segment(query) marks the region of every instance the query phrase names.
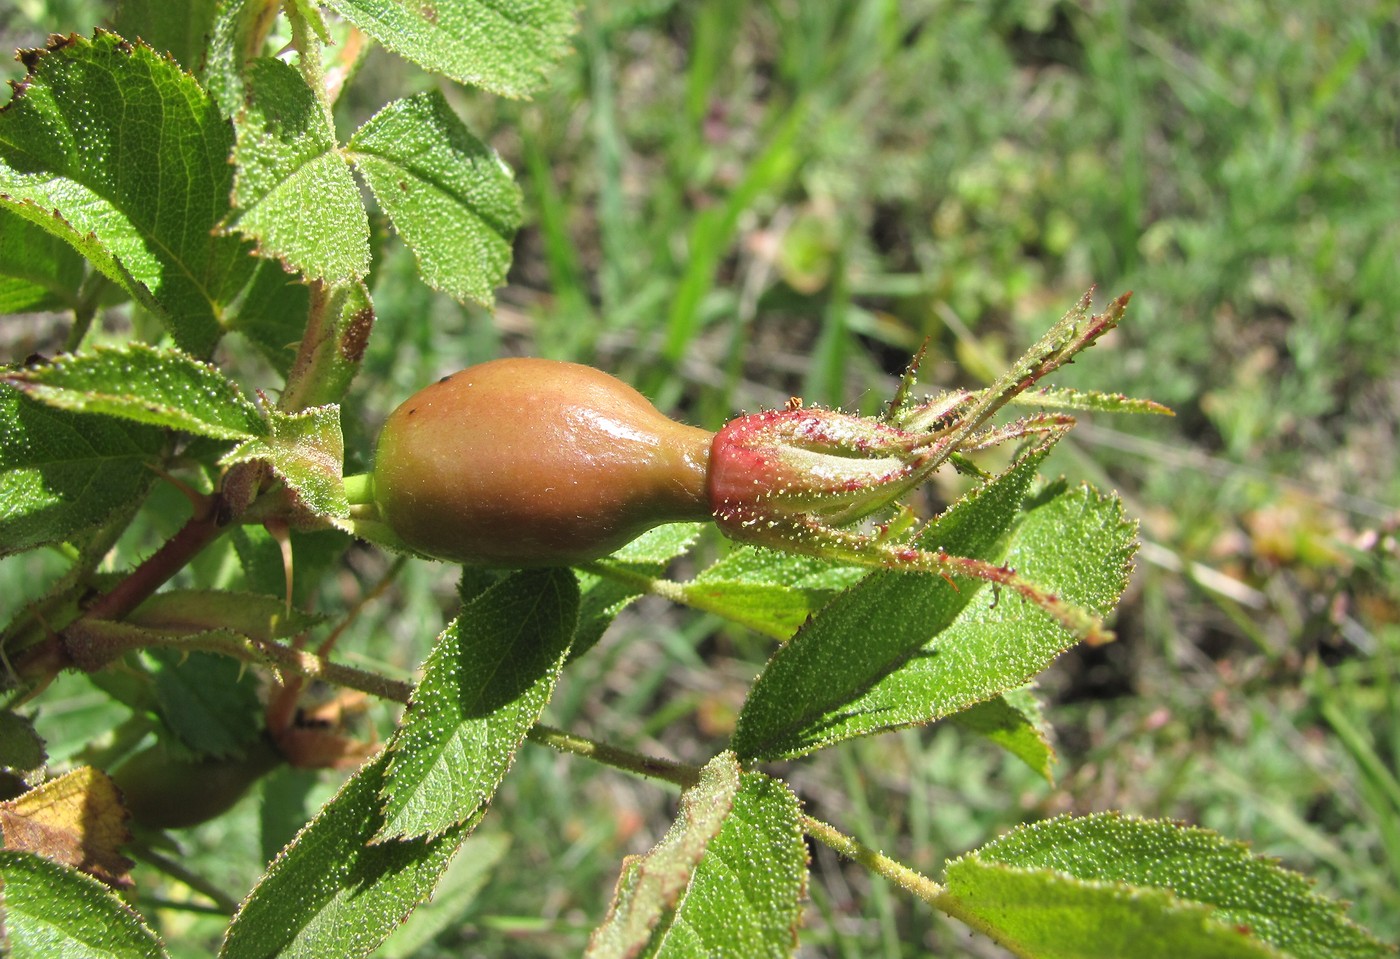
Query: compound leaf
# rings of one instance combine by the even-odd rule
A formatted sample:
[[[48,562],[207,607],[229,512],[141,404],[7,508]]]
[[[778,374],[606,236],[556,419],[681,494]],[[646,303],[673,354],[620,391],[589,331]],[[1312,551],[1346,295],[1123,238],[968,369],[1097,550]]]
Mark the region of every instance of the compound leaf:
[[[495,288],[503,283],[510,262],[512,238],[521,221],[521,193],[509,170],[494,152],[471,135],[437,90],[387,104],[354,135],[349,146],[355,163],[403,239],[414,252],[424,281],[458,299],[493,304]]]
[[[739,720],[733,747],[743,759],[799,755],[851,736],[873,731],[884,717],[870,712],[852,714],[853,704],[884,678],[913,659],[916,653],[955,621],[979,593],[980,582],[961,578],[955,588],[936,574],[885,572],[871,574],[830,602],[785,645],[776,652],[752,688]],[[924,543],[958,555],[987,558],[998,550],[1049,446],[1041,445],[1002,474],[948,508],[921,537]],[[1023,679],[1004,688],[1025,684]],[[974,701],[962,702],[954,712]]]
[[[800,755],[847,738],[943,718],[1027,683],[1076,641],[1046,613],[1020,598],[963,580],[956,590],[935,577],[877,574],[829,605],[792,643],[777,652],[753,690],[740,721],[737,742],[767,758]],[[1123,519],[1120,501],[1083,487],[1069,491],[1058,483],[1030,500],[1012,528],[992,552],[971,553],[1013,566],[1020,575],[1078,606],[1103,615],[1113,608],[1125,587],[1135,546],[1135,526]],[[816,686],[807,658],[818,654],[848,661],[843,681]],[[858,648],[868,643],[886,651],[871,667]],[[769,699],[785,688],[803,697],[789,705]],[[924,642],[911,650],[902,644],[923,632]],[[783,710],[787,713],[765,732],[756,722],[771,723]],[[800,645],[809,634],[819,638],[809,646]]]
[[[242,240],[217,234],[216,228],[228,211],[232,171],[228,162],[233,136],[215,104],[188,73],[144,45],[99,30],[91,41],[74,36],[52,39],[47,50],[22,54],[29,73],[0,115],[0,204],[68,242],[128,293],[163,319],[178,345],[196,356],[207,356],[222,333],[222,309],[245,286],[257,263]]]
[[[248,64],[244,102],[235,124],[237,142],[233,156],[237,171],[234,182],[232,228],[258,243],[260,254],[281,259],[290,268],[335,284],[363,278],[369,269],[369,222],[347,161],[339,151],[329,117],[298,70],[278,59],[262,57]]]

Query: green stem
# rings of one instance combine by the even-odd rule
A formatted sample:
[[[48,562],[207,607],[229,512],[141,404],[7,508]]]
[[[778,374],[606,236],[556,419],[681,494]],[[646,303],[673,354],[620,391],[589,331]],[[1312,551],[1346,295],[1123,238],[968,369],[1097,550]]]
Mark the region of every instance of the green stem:
[[[332,105],[328,94],[321,55],[322,45],[320,38],[314,35],[312,28],[296,3],[288,3],[284,5],[292,31],[292,44],[298,53],[298,69],[315,95],[324,113],[328,129],[334,130]]]
[[[946,889],[931,879],[871,848],[826,823],[809,816],[802,815],[802,825],[806,833],[849,859],[890,880],[903,889],[945,911],[944,901],[947,897]]]
[[[718,599],[711,598],[703,591],[691,592],[686,585],[668,579],[651,576],[603,561],[578,565],[578,569],[631,587],[642,593],[658,596],[676,604],[707,613],[711,613],[780,641],[785,641],[790,637],[773,632],[772,625],[764,621],[748,618],[740,611]]]
[[[214,903],[218,913],[228,916],[237,912],[239,903],[208,879],[192,871],[179,862],[169,858],[153,849],[143,841],[138,841],[126,847],[131,854],[165,874],[209,898]]]
[[[813,838],[926,902],[943,913],[958,920],[1001,945],[1017,956],[1030,956],[1019,943],[1007,940],[1001,930],[979,915],[968,910],[961,900],[944,886],[916,871],[867,846],[830,825],[804,814],[801,818],[804,831]]]
[[[65,352],[76,352],[89,331],[97,311],[99,302],[109,283],[104,275],[94,270],[83,281],[78,291],[78,301],[74,307],[74,322],[68,333],[65,344]]]
[[[373,475],[368,473],[354,474],[344,477],[343,481],[348,502],[352,506],[373,504],[374,498]]]
[[[565,752],[589,758],[609,766],[646,777],[659,779],[687,788],[699,781],[700,767],[646,755],[580,736],[543,724],[536,724],[527,734],[528,740]]]

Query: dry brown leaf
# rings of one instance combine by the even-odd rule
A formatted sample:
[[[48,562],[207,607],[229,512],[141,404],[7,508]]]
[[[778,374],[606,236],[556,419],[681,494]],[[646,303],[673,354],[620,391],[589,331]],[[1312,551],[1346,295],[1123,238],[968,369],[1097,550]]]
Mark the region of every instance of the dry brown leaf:
[[[5,849],[31,852],[90,874],[111,886],[125,888],[132,886],[128,874],[133,862],[120,854],[120,847],[131,838],[125,822],[129,816],[121,803],[117,788],[106,773],[86,765],[49,781],[12,800],[0,803],[0,829]]]

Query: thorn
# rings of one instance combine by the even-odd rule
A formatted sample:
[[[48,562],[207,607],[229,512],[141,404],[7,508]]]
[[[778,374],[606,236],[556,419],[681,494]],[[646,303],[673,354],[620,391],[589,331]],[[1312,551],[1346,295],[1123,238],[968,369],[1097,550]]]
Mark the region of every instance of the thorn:
[[[270,519],[264,522],[264,527],[278,545],[281,553],[285,582],[285,604],[286,614],[291,615],[293,602],[293,584],[294,580],[292,547],[288,525],[285,521],[278,519]]]

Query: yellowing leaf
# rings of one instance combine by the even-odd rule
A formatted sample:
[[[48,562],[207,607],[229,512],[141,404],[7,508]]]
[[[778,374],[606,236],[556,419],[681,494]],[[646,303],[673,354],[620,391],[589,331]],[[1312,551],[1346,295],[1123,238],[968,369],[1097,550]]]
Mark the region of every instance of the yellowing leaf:
[[[14,799],[0,804],[0,825],[6,849],[34,853],[54,861],[86,872],[110,885],[123,887],[131,885],[127,872],[133,864],[118,851],[130,837],[126,826],[127,814],[120,801],[118,790],[106,773],[85,766],[50,781]]]

